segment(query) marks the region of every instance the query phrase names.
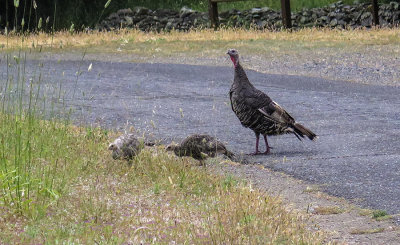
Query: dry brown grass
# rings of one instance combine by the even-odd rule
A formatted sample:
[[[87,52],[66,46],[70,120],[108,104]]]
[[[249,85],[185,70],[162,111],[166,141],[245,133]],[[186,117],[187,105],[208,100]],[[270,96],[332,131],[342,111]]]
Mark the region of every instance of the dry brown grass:
[[[227,42],[232,41],[252,41],[256,40],[273,41],[295,41],[306,42],[310,45],[315,43],[328,42],[332,44],[339,43],[376,45],[392,44],[396,44],[400,43],[400,29],[372,29],[368,30],[362,29],[355,30],[319,29],[315,28],[309,29],[309,28],[291,32],[287,31],[276,32],[255,30],[235,29],[224,29],[217,31],[207,29],[203,30],[194,30],[187,32],[181,32],[175,31],[164,33],[144,32],[137,30],[122,30],[114,32],[93,32],[85,33],[83,32],[71,34],[68,32],[58,32],[53,35],[42,33],[23,36],[10,34],[8,37],[4,35],[0,36],[0,47],[13,49],[18,48],[27,48],[40,46],[56,48],[76,47],[99,46],[114,42],[138,43],[147,42],[174,42],[223,41]]]
[[[351,231],[350,230],[350,234],[359,234],[357,235],[364,234],[371,234],[384,232],[385,229],[383,228],[377,228],[375,229],[368,229],[364,230],[360,229],[355,229]]]
[[[324,215],[339,214],[344,212],[345,210],[339,207],[335,206],[321,206],[319,207],[315,207],[313,213],[315,214]]]
[[[373,210],[369,209],[359,209],[359,215],[364,216],[370,216],[372,217]]]

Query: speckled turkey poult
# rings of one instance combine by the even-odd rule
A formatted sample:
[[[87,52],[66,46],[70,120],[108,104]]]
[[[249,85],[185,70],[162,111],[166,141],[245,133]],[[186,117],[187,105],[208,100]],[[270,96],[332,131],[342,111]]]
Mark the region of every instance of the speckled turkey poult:
[[[190,136],[189,136],[183,140],[180,144],[171,144],[165,149],[168,151],[174,151],[175,155],[182,157],[183,156],[189,156],[201,161],[205,160],[208,157],[214,157],[218,154],[225,154],[228,158],[232,159],[235,155],[233,153],[227,150],[224,144],[213,137],[209,135],[203,134],[195,134]]]
[[[137,155],[138,155],[143,148],[144,147],[142,143],[133,135],[135,134],[123,134],[116,139],[110,144],[108,149],[112,151],[112,156],[114,160],[118,159],[131,160]]]
[[[254,154],[260,154],[258,147],[260,134],[264,136],[266,147],[264,154],[268,154],[271,148],[268,144],[267,135],[277,135],[289,133],[293,133],[300,141],[305,135],[311,140],[315,140],[317,136],[310,130],[298,123],[296,123],[294,118],[280,106],[264,93],[253,86],[250,82],[244,70],[239,61],[239,53],[234,49],[230,49],[227,54],[229,55],[234,65],[234,80],[229,93],[232,110],[233,110],[243,126],[252,129],[256,136],[256,150]]]

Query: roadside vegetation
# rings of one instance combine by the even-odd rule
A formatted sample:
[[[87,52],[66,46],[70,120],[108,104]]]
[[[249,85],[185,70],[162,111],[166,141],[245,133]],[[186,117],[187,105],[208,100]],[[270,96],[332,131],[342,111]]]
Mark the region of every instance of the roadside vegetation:
[[[0,242],[7,244],[27,244],[40,243],[55,244],[61,242],[84,244],[91,243],[111,244],[132,243],[168,243],[172,241],[179,243],[260,243],[318,244],[321,240],[321,234],[308,232],[303,224],[303,217],[287,211],[280,201],[254,189],[249,184],[236,179],[231,176],[215,176],[189,159],[179,159],[165,153],[163,148],[147,149],[138,156],[130,168],[125,162],[112,161],[106,145],[114,134],[101,129],[76,127],[67,122],[52,120],[42,120],[34,115],[32,109],[22,113],[10,112],[2,113],[0,117],[2,125],[1,129],[0,198],[1,207],[0,220]]]
[[[296,213],[288,211],[278,198],[274,198],[253,188],[250,184],[228,175],[220,176],[214,175],[191,159],[180,159],[166,153],[163,147],[147,148],[136,158],[131,167],[121,161],[113,161],[106,146],[118,133],[99,128],[74,126],[69,118],[70,110],[64,106],[62,80],[44,86],[41,62],[31,73],[25,72],[31,58],[43,51],[57,52],[69,49],[96,47],[94,43],[79,45],[82,40],[92,40],[95,35],[107,35],[106,33],[88,34],[59,33],[52,36],[42,33],[38,35],[21,36],[17,35],[1,36],[1,65],[7,68],[0,82],[0,160],[0,240],[2,244],[35,244],[39,243],[54,244],[62,243],[91,244],[152,243],[163,244],[174,242],[179,243],[250,244],[321,244],[323,234],[309,231],[304,225],[305,217]],[[112,40],[95,39],[103,44],[121,42]],[[67,47],[60,47],[61,40],[66,43]],[[132,33],[143,36],[156,34]]]
[[[230,176],[214,176],[187,159],[181,160],[166,154],[163,149],[144,150],[130,168],[122,162],[112,162],[106,151],[107,138],[101,130],[94,130],[92,135],[88,136],[87,130],[70,127],[63,138],[77,141],[68,143],[68,156],[63,155],[59,158],[73,158],[60,164],[52,163],[31,164],[30,169],[44,172],[36,182],[53,182],[53,186],[50,190],[41,188],[42,184],[24,184],[20,189],[22,203],[29,203],[18,208],[18,198],[13,202],[8,200],[2,211],[0,240],[7,244],[20,244],[69,242],[81,244],[93,243],[110,244],[120,244],[124,242],[137,243],[195,243],[236,244],[240,243],[253,244],[280,243],[303,244],[318,244],[321,240],[320,234],[307,231],[303,225],[302,217],[286,211],[278,200],[256,190],[249,185]],[[15,186],[16,173],[8,172],[11,178],[2,182],[6,191],[9,185]],[[8,166],[8,171],[13,170],[12,166]],[[46,193],[57,193],[50,196]]]

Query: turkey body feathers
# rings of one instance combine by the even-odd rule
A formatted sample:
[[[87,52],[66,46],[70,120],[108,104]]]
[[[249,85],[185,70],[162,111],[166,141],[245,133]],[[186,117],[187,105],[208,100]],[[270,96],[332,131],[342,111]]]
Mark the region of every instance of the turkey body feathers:
[[[235,78],[230,90],[230,99],[232,108],[242,125],[251,129],[257,134],[276,135],[285,133],[288,129],[289,123],[285,121],[285,117],[289,119],[293,117],[283,111],[277,110],[277,104],[270,99],[270,97],[254,87],[249,81],[243,69],[239,63],[235,69]]]
[[[214,157],[218,154],[225,154],[228,158],[232,158],[234,155],[233,153],[227,150],[223,143],[217,140],[213,137],[208,135],[195,134],[188,137],[182,141],[180,145],[174,148],[174,153],[178,156],[190,156],[198,160],[203,160],[208,157]]]
[[[137,138],[132,134],[124,134],[119,137],[113,142],[109,145],[109,150],[112,150],[112,156],[114,160],[119,159],[132,160],[134,156],[136,156],[142,150],[143,146]]]
[[[229,93],[232,110],[233,110],[243,126],[252,129],[256,134],[269,135],[278,135],[288,133],[293,133],[299,140],[305,136],[312,140],[314,140],[317,136],[311,131],[300,124],[296,123],[293,117],[267,95],[253,86],[248,79],[243,67],[238,62],[235,67],[235,71],[234,80]]]

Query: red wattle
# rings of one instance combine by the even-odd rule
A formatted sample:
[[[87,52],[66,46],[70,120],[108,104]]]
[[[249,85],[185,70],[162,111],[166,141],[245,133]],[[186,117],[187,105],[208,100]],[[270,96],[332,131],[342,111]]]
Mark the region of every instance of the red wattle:
[[[230,56],[231,59],[235,67],[236,67],[236,61],[234,57]]]

